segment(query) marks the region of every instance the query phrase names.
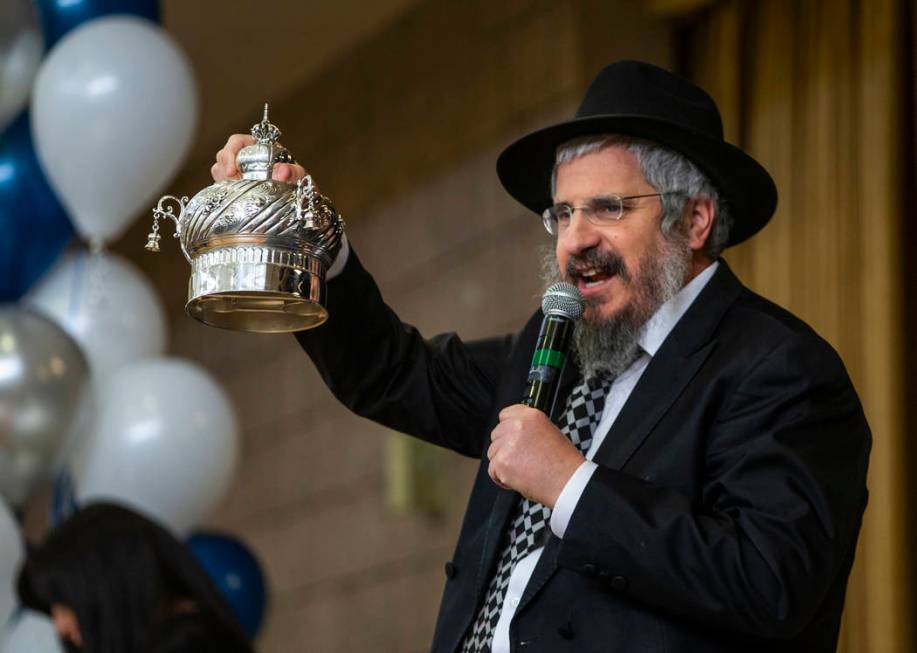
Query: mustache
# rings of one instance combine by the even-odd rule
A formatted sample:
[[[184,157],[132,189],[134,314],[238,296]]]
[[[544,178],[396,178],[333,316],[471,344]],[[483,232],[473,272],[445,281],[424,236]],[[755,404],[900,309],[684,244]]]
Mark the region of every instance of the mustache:
[[[600,251],[594,247],[579,255],[571,255],[564,270],[569,279],[579,279],[581,270],[594,269],[598,272],[608,277],[616,275],[626,282],[631,281],[631,276],[622,257],[617,253],[611,250]]]

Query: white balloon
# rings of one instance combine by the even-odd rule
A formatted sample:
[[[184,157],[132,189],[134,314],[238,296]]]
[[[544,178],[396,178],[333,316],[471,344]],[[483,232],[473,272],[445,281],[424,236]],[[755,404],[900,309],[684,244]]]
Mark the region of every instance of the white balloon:
[[[189,62],[178,46],[160,27],[144,19],[127,16],[107,16],[88,21],[63,37],[46,57],[35,81],[32,99],[32,131],[38,157],[47,176],[82,236],[89,240],[110,241],[119,236],[139,210],[147,206],[177,170],[192,141],[198,108],[197,90]]]
[[[0,640],[0,653],[63,653],[64,650],[54,629],[52,621],[46,615],[30,610],[25,610],[15,619],[10,621],[7,625]]]
[[[4,624],[18,604],[15,591],[15,583],[23,556],[22,540],[18,526],[12,514],[4,502],[0,499],[0,625]]]
[[[41,36],[37,29],[33,28],[20,33],[5,50],[0,51],[0,123],[1,132],[25,106],[29,97],[33,82],[41,62],[44,48]]]
[[[163,307],[153,286],[135,266],[121,257],[108,252],[90,254],[79,252],[65,256],[41,279],[24,300],[57,323],[80,345],[88,361],[95,381],[101,381],[128,363],[164,353],[167,333]]]
[[[204,519],[222,497],[232,478],[238,459],[238,428],[234,411],[228,397],[211,376],[198,364],[175,358],[158,358],[139,362],[123,368],[102,383],[95,425],[77,447],[71,465],[79,504],[96,499],[113,499],[128,503],[168,524],[179,533],[184,533]]]

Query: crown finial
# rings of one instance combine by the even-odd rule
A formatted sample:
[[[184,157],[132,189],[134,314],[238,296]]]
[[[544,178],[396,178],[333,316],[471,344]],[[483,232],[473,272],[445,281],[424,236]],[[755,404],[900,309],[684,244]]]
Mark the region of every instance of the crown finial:
[[[279,139],[281,132],[278,127],[270,123],[268,115],[268,103],[264,104],[264,112],[262,121],[251,128],[251,133],[258,143],[263,144],[274,143]]]

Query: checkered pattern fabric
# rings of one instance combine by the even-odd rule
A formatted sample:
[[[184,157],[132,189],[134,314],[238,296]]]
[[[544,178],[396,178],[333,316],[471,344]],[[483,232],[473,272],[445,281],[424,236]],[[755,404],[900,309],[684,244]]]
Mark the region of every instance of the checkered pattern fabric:
[[[462,653],[486,653],[490,651],[495,627],[499,619],[511,574],[518,562],[543,545],[545,533],[551,514],[550,509],[523,497],[518,506],[504,537],[504,545],[484,601],[463,644]],[[590,380],[576,387],[569,397],[567,406],[559,425],[560,429],[577,447],[585,455],[591,445],[594,428],[601,419],[605,397],[612,381],[604,377]]]

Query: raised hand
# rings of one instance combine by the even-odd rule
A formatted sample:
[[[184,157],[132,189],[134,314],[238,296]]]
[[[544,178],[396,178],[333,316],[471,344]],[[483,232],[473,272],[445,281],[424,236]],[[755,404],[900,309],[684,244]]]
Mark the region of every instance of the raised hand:
[[[245,134],[233,134],[227,141],[223,148],[216,153],[216,161],[211,168],[212,177],[216,181],[223,181],[229,179],[241,179],[241,174],[236,165],[236,156],[242,148],[255,143],[255,139],[251,135]],[[278,163],[273,166],[272,177],[276,181],[295,182],[305,176],[306,172],[304,168],[297,164],[290,164]]]

